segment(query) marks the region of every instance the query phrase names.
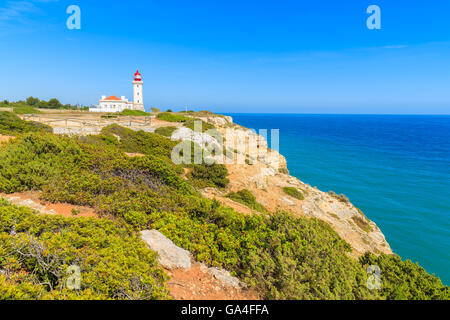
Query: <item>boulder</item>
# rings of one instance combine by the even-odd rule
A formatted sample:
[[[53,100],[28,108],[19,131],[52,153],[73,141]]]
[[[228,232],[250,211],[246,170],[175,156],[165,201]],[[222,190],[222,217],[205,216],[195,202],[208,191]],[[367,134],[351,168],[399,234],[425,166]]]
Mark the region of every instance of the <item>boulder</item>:
[[[210,148],[212,147],[217,148],[221,148],[221,146],[217,140],[213,137],[207,133],[195,132],[189,128],[181,127],[172,133],[171,140],[175,141],[179,140],[184,141],[191,141],[198,144],[204,149]]]
[[[236,289],[240,289],[241,288],[245,286],[236,277],[232,277],[230,273],[230,272],[227,271],[222,269],[216,268],[208,268],[208,272],[221,282],[223,285],[230,286]]]
[[[175,245],[172,241],[156,230],[145,230],[141,232],[141,239],[147,244],[149,248],[157,252],[159,256],[158,259],[160,265],[167,269],[171,270],[176,269],[180,269],[189,270],[191,267],[191,261],[189,252]]]

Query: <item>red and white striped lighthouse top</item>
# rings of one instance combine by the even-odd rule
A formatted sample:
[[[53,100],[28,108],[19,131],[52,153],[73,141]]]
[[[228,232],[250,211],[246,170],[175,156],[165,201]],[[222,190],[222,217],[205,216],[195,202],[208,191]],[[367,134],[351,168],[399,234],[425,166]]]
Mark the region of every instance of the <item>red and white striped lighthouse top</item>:
[[[142,81],[142,75],[139,73],[138,69],[134,75],[134,80],[137,81]]]

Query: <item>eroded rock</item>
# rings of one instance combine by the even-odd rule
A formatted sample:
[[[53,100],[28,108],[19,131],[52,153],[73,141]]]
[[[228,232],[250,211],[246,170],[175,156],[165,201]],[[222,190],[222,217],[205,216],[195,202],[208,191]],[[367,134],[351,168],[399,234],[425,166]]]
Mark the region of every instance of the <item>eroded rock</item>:
[[[156,230],[145,230],[141,232],[141,238],[149,247],[151,249],[157,252],[159,256],[158,260],[161,265],[167,269],[171,270],[176,269],[180,269],[189,270],[191,267],[191,261],[189,252],[175,245],[172,241]]]
[[[236,289],[240,289],[240,288],[244,287],[244,284],[235,277],[231,276],[230,272],[227,271],[223,269],[215,268],[208,268],[208,272],[221,282],[223,285],[230,286]]]

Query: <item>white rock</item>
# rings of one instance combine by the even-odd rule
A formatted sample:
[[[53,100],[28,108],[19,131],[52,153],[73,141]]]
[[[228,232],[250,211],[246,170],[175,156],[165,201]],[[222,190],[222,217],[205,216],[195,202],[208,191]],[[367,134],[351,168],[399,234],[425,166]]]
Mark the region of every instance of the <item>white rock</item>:
[[[209,134],[197,132],[185,127],[182,127],[173,132],[171,139],[175,141],[181,140],[182,141],[191,141],[196,143],[200,145],[203,149],[215,147],[216,148],[221,148],[221,146],[217,140]]]
[[[244,286],[243,285],[237,278],[231,276],[230,272],[227,271],[222,269],[216,268],[210,268],[209,267],[208,272],[221,282],[223,284],[227,286],[230,286],[237,289],[238,289]]]
[[[170,270],[177,269],[182,269],[189,270],[191,267],[191,261],[189,252],[175,245],[172,241],[156,230],[145,230],[141,232],[141,238],[149,247],[151,249],[157,252],[159,256],[158,259],[159,263],[164,267]]]
[[[293,201],[285,197],[283,197],[283,201],[287,204],[291,206],[294,206],[295,204]]]
[[[274,169],[269,167],[263,167],[262,169],[261,167],[259,174],[256,175],[251,178],[251,181],[255,183],[258,189],[263,189],[267,188],[267,177],[270,176],[275,176],[276,173]]]

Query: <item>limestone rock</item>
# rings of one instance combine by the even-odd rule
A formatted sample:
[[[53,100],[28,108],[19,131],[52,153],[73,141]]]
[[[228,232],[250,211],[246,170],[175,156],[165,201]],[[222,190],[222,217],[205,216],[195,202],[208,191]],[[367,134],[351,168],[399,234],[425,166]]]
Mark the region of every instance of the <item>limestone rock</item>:
[[[238,289],[244,287],[243,283],[236,278],[231,276],[230,272],[227,271],[222,269],[216,268],[208,268],[208,272],[225,285],[230,286],[236,289]]]
[[[286,204],[290,206],[294,206],[295,204],[293,201],[285,197],[282,198],[282,199]]]
[[[261,167],[259,174],[256,175],[251,178],[251,181],[255,183],[258,189],[263,189],[267,188],[267,177],[271,177],[275,176],[276,173],[274,169],[270,167],[263,167],[262,169]]]
[[[151,249],[157,252],[159,256],[158,259],[159,263],[164,267],[170,270],[177,269],[182,269],[189,270],[191,267],[191,261],[189,252],[175,245],[172,241],[156,230],[145,230],[141,232],[141,238],[149,247]]]
[[[221,147],[217,140],[209,134],[197,132],[185,127],[181,127],[172,133],[171,140],[176,141],[180,140],[183,141],[191,141],[196,143],[200,145],[204,149],[214,147],[221,148]]]
[[[229,124],[233,123],[233,121],[232,117],[228,116],[210,116],[208,117],[196,117],[199,119],[205,122],[211,123],[212,124],[216,126],[225,126]]]

